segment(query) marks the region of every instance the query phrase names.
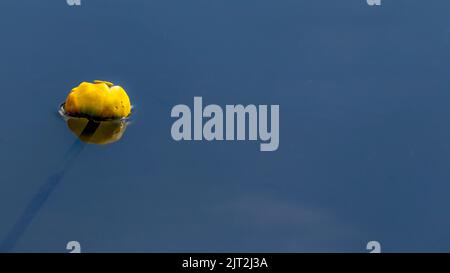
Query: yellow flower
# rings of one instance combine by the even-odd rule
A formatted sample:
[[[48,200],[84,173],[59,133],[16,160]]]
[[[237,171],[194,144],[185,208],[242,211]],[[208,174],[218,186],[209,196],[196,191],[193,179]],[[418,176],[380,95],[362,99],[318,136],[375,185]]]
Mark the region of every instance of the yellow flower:
[[[74,116],[87,117],[97,119],[114,119],[123,118],[129,116],[131,111],[131,105],[130,100],[125,90],[119,86],[115,86],[109,82],[96,80],[95,83],[83,82],[77,87],[73,88],[67,97],[64,108],[67,114]]]

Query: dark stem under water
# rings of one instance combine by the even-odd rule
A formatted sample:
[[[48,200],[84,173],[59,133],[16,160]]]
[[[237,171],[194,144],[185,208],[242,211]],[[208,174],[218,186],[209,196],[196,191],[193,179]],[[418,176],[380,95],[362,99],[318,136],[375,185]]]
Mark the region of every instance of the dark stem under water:
[[[62,163],[57,172],[51,174],[30,201],[0,245],[0,252],[11,252],[14,248],[28,227],[39,212],[52,193],[60,183],[86,145],[87,144],[77,139],[70,147],[64,157]],[[82,135],[87,138],[91,137],[99,127],[100,123],[93,121],[89,121],[81,134]]]

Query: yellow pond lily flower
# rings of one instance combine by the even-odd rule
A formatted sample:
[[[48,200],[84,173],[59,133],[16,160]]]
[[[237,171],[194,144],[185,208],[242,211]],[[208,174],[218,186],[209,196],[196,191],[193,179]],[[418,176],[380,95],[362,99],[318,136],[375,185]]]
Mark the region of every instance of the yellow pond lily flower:
[[[96,119],[118,119],[128,117],[131,111],[131,105],[129,97],[124,89],[109,82],[96,80],[95,83],[83,82],[78,86],[72,89],[65,102],[64,109],[66,113],[72,116],[85,117]]]

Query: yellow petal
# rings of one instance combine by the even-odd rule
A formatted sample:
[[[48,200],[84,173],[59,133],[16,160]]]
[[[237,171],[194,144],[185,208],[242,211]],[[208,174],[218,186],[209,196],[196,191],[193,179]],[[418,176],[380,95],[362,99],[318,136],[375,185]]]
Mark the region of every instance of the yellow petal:
[[[130,100],[125,90],[119,86],[115,86],[109,82],[96,80],[95,83],[83,82],[72,90],[67,97],[65,104],[65,110],[69,115],[87,117],[101,119],[114,119],[123,118],[129,116],[131,111],[131,105]]]

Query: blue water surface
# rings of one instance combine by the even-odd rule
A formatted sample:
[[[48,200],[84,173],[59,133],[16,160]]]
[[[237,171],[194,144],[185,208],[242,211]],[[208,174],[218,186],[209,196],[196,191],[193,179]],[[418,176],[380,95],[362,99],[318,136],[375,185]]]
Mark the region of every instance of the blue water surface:
[[[13,240],[4,251],[27,252],[66,252],[67,241],[80,241],[83,252],[207,252],[211,251],[292,252],[315,251],[364,252],[368,241],[379,240],[383,251],[450,251],[450,73],[450,1],[383,0],[381,7],[369,7],[364,0],[151,0],[82,0],[81,7],[69,7],[65,1],[0,0],[0,172],[0,240]],[[194,96],[202,96],[205,104],[280,104],[280,146],[276,152],[260,152],[258,141],[174,141],[170,135],[172,106],[182,103],[192,106]],[[125,87],[136,109],[131,123],[121,141],[105,146],[79,144],[57,112],[69,91],[81,81],[108,80]]]

